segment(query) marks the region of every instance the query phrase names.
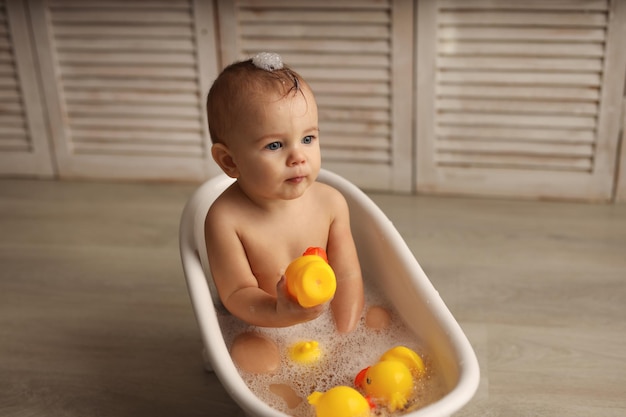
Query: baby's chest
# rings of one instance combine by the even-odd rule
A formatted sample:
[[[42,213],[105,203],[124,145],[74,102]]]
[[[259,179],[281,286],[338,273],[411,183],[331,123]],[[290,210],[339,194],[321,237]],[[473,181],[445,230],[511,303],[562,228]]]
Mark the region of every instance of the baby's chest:
[[[250,225],[243,234],[242,241],[252,271],[259,281],[268,280],[272,283],[278,280],[290,262],[304,252],[308,247],[317,246],[326,248],[330,225],[326,222],[317,221],[317,222],[310,221],[299,224],[274,225],[272,228],[265,225]]]

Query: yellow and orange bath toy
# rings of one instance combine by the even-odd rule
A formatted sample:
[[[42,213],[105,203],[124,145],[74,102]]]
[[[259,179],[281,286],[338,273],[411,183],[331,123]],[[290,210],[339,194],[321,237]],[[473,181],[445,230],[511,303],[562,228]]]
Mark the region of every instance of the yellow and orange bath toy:
[[[347,386],[337,386],[332,388],[324,393],[318,392],[313,392],[308,398],[308,402],[315,407],[316,417],[370,417],[372,406],[368,400],[356,390]]]
[[[414,393],[414,379],[424,375],[425,368],[422,360],[417,353],[404,346],[397,346],[384,353],[376,364],[362,370],[355,379],[355,385],[363,390],[368,398],[377,404],[386,406],[389,411],[393,412],[404,408]]]
[[[321,350],[317,341],[313,340],[308,340],[295,343],[289,349],[289,355],[292,360],[297,363],[306,365],[310,365],[316,363],[321,357]]]
[[[324,249],[316,247],[306,249],[305,253],[291,262],[285,271],[287,292],[303,307],[313,307],[324,303],[332,299],[336,290],[336,278],[334,272],[328,263]]]

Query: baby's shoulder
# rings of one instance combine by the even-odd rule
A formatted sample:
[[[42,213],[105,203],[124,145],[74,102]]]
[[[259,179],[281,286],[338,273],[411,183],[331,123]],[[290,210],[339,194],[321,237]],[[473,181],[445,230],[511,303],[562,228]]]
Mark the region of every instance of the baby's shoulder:
[[[342,193],[333,187],[327,184],[319,182],[316,182],[313,189],[315,194],[315,201],[327,206],[330,206],[336,209],[342,209],[347,206],[346,200]]]
[[[240,212],[244,206],[241,202],[241,198],[240,194],[236,188],[231,186],[225,190],[222,194],[219,195],[211,205],[208,211],[206,219],[207,222],[223,222],[234,217],[238,217]]]

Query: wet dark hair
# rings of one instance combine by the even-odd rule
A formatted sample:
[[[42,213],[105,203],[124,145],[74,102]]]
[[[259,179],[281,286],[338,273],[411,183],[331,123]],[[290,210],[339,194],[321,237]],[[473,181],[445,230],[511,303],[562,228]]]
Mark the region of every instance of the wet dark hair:
[[[249,105],[250,99],[256,96],[263,96],[270,92],[278,92],[281,99],[291,94],[295,95],[299,93],[304,96],[302,88],[306,83],[299,74],[287,66],[269,71],[256,67],[250,59],[231,64],[224,69],[214,82],[207,96],[206,108],[210,135],[212,143],[224,143],[224,137],[236,122],[238,117],[244,117]]]

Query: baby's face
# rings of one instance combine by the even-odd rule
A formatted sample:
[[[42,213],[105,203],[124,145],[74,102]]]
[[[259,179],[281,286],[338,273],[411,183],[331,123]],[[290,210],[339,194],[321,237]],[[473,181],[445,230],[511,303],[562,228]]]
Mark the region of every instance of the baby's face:
[[[232,157],[238,168],[238,181],[243,190],[253,199],[262,200],[287,200],[297,198],[316,180],[321,164],[317,107],[315,99],[308,86],[302,85],[302,92],[290,92],[285,98],[278,94],[251,98],[248,108],[248,113],[233,130],[228,144]]]

